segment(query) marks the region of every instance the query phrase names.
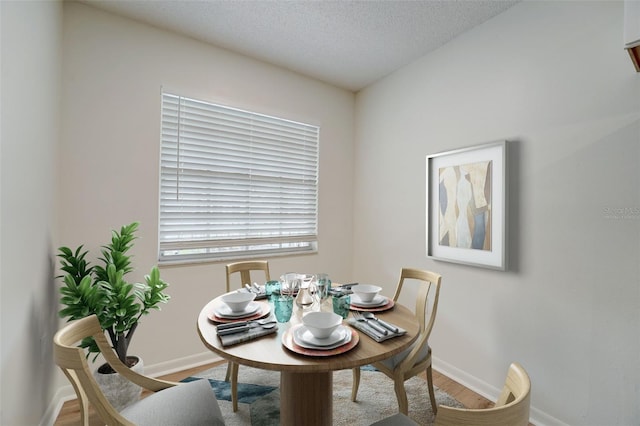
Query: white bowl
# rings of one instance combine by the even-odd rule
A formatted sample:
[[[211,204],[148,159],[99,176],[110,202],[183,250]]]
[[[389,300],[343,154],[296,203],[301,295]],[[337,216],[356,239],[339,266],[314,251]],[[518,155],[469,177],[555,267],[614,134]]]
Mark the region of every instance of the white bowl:
[[[381,290],[382,288],[378,286],[372,285],[360,284],[352,287],[351,286],[351,290],[359,297],[362,302],[372,302]]]
[[[331,334],[342,322],[342,317],[339,315],[332,312],[311,312],[302,317],[303,323],[316,339],[327,339]]]
[[[234,313],[240,313],[246,310],[248,304],[254,300],[256,296],[256,294],[252,292],[232,292],[234,293],[229,293],[222,296],[221,299]]]

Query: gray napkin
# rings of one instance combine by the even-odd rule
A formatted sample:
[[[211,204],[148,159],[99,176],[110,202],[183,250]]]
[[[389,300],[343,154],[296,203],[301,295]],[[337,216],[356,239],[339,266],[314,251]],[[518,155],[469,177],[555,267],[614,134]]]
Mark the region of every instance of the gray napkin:
[[[218,335],[223,347],[231,346],[253,340],[262,336],[277,332],[279,326],[275,325],[277,326],[270,328],[264,328],[261,326],[257,326],[241,332],[231,334],[223,335],[224,336]]]
[[[223,347],[231,346],[233,345],[250,341],[262,336],[277,332],[277,327],[267,329],[260,327],[257,327],[241,332],[222,336],[218,336],[222,343]]]
[[[381,342],[389,339],[403,335],[407,332],[405,330],[397,326],[399,332],[395,333],[389,331],[387,335],[383,335],[374,329],[364,321],[358,321],[350,317],[347,321],[350,325],[362,332],[373,339],[377,342]]]

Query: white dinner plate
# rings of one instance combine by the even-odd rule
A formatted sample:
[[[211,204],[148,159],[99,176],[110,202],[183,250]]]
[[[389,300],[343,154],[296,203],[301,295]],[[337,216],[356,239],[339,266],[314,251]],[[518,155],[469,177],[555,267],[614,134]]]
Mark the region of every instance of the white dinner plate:
[[[366,302],[362,301],[358,295],[354,293],[355,294],[351,294],[351,298],[350,303],[353,305],[361,307],[378,307],[383,306],[388,303],[388,299],[384,296],[380,295],[376,295],[372,301]]]
[[[243,312],[233,312],[229,306],[223,303],[222,303],[214,308],[214,312],[218,317],[223,318],[241,318],[255,314],[260,308],[260,304],[255,302],[250,302],[247,306]]]
[[[294,342],[299,346],[310,349],[321,349],[326,350],[333,349],[348,343],[351,339],[351,333],[349,329],[341,324],[327,339],[316,339],[306,327],[303,325],[294,331],[293,336]]]

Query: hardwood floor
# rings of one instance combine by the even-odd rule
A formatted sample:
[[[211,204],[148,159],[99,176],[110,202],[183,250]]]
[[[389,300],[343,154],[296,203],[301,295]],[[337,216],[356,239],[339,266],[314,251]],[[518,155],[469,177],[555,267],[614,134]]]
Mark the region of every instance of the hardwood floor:
[[[486,408],[492,406],[492,402],[443,375],[434,370],[433,373],[434,385],[438,387],[452,396],[467,408]],[[54,424],[56,426],[81,426],[80,414],[77,402],[74,400],[65,403],[62,408]],[[172,381],[179,381],[185,378],[225,362],[226,361],[220,361],[215,363],[205,365],[164,376],[161,378]],[[90,422],[91,426],[101,424],[97,416],[91,415]],[[426,380],[425,374],[423,372],[421,377]]]

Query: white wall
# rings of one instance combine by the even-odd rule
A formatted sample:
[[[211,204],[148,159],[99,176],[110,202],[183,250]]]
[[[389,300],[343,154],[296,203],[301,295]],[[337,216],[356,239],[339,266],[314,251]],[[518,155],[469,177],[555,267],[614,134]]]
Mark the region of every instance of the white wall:
[[[640,418],[640,217],[640,80],[622,46],[623,10],[622,2],[523,2],[358,94],[356,109],[354,277],[383,285],[390,294],[402,266],[430,269],[443,274],[440,304],[432,341],[436,367],[494,399],[511,361],[521,361],[533,381],[532,418],[539,424],[603,425],[637,425]],[[425,257],[425,155],[501,139],[511,141],[510,271],[499,272],[431,260]],[[626,218],[613,217],[609,212],[619,207],[632,209]]]
[[[158,188],[160,128],[160,91],[163,86],[180,94],[321,125],[319,217],[319,254],[270,259],[270,269],[274,277],[291,270],[328,273],[336,280],[351,280],[352,191],[353,137],[355,96],[351,93],[249,58],[76,3],[64,3],[64,38],[62,132],[60,163],[63,172],[58,203],[60,225],[57,245],[84,245],[93,251],[110,238],[111,229],[136,220],[142,223],[134,250],[137,280],[157,261]],[[162,267],[161,274],[171,285],[167,291],[173,299],[161,310],[145,317],[134,338],[130,353],[142,356],[147,367],[208,353],[198,336],[195,325],[197,315],[207,301],[225,290],[225,275],[223,262],[188,266]]]
[[[37,425],[53,395],[52,379],[54,370],[51,347],[51,339],[57,327],[57,297],[53,282],[52,253],[55,167],[55,156],[59,133],[60,76],[62,4],[54,1],[11,2],[3,0],[0,4],[1,75],[0,228],[1,237],[0,254],[0,325],[1,329],[0,384],[0,425]]]
[[[321,254],[272,260],[274,275],[289,270],[325,270],[338,279],[378,282],[391,292],[401,266],[427,267],[444,274],[442,297],[433,340],[436,367],[488,395],[495,396],[510,361],[521,361],[533,377],[533,417],[539,424],[606,425],[637,425],[640,375],[637,355],[640,350],[640,219],[636,213],[617,219],[608,212],[617,208],[640,209],[640,81],[622,47],[622,4],[618,2],[524,2],[359,94],[354,118],[351,94],[274,67],[77,4],[64,4],[63,103],[59,110],[61,4],[54,2],[0,2],[2,48],[1,79],[0,226],[1,348],[1,424],[36,424],[55,391],[68,383],[58,375],[52,385],[50,344],[57,297],[50,280],[54,246],[82,244],[94,250],[106,240],[110,229],[137,219],[143,223],[135,251],[139,277],[156,261],[159,87],[163,85],[187,94],[293,118],[318,122],[322,126],[320,214]],[[433,261],[424,257],[424,155],[498,139],[511,139],[511,269],[504,273]],[[173,299],[162,311],[146,317],[131,348],[154,367],[206,353],[195,333],[194,318],[201,305],[224,287],[222,264],[163,268]],[[56,163],[59,122],[62,132],[59,159]],[[57,193],[55,169],[62,168]],[[355,122],[356,146],[351,150]],[[355,192],[347,183],[355,179]]]

